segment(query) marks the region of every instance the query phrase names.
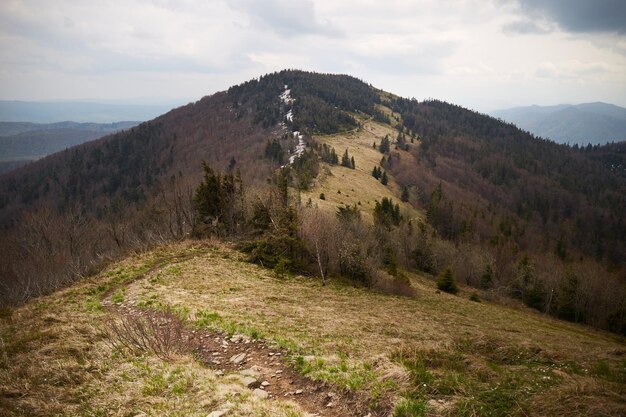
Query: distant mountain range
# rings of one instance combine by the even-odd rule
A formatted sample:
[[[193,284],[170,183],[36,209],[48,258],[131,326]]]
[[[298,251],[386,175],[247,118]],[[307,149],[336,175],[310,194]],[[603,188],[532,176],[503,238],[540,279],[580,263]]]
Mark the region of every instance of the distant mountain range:
[[[514,124],[523,129],[535,135],[553,140],[559,143],[568,143],[572,145],[603,144],[626,140],[626,109],[615,105],[599,102],[574,105],[536,106],[519,107],[492,112],[491,115]]]
[[[110,123],[126,120],[134,120],[143,121],[152,119],[168,111],[177,105],[171,104],[148,105],[132,104],[116,104],[74,101],[37,102],[21,101],[0,101],[0,121],[12,122],[52,123],[70,120],[77,122]]]
[[[48,124],[42,124],[22,122],[0,122],[0,174],[9,171],[27,163],[45,156],[100,137],[136,126],[140,122],[132,121],[111,123],[87,123],[63,122]]]

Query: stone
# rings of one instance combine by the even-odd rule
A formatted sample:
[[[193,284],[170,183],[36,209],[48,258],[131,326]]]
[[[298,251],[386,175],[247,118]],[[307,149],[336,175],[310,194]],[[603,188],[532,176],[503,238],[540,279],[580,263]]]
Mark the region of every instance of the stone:
[[[253,368],[248,368],[250,369],[246,369],[239,372],[240,375],[244,376],[248,376],[252,377],[257,378],[260,376],[260,372],[257,370]]]
[[[241,378],[241,381],[244,386],[248,388],[252,387],[257,382],[256,378],[254,378],[249,376],[245,376]]]
[[[245,359],[246,357],[246,353],[241,353],[239,354],[234,355],[230,358],[230,362],[231,362],[237,365],[238,364],[242,363]]]
[[[261,384],[261,386],[265,387],[270,385],[271,384],[267,381],[263,381]]]
[[[295,394],[298,395],[303,393],[303,390],[301,389],[299,389],[295,391]]]
[[[265,391],[258,388],[253,390],[252,394],[261,399],[265,399],[268,398],[269,394]]]

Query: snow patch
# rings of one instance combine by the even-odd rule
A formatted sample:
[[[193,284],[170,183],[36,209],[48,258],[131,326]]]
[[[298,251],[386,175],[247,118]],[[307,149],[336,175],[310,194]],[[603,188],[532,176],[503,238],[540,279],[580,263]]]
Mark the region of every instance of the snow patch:
[[[289,105],[294,101],[292,97],[290,95],[290,90],[285,84],[285,91],[279,96],[281,100],[282,100],[284,104]]]
[[[289,163],[282,167],[293,164],[304,152],[306,148],[306,143],[304,139],[304,135],[298,131],[295,131],[291,133],[298,142],[293,152],[289,157]],[[290,90],[287,85],[284,86],[285,89],[279,97],[282,102],[287,106],[291,106],[295,100],[290,96]],[[291,107],[286,114],[284,119],[289,122],[293,122],[294,115]],[[280,125],[285,127],[285,125],[282,121]]]
[[[289,164],[293,164],[295,160],[301,156],[304,152],[306,148],[306,143],[304,140],[304,135],[303,135],[298,131],[294,131],[293,134],[294,138],[298,139],[298,143],[293,153],[289,158]]]

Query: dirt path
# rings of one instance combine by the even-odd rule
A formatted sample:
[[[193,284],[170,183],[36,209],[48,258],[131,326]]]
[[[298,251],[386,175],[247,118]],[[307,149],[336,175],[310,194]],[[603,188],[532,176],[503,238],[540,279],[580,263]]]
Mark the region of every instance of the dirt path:
[[[287,399],[296,403],[310,416],[330,417],[361,416],[377,417],[389,415],[390,404],[383,402],[375,408],[370,408],[367,396],[363,393],[353,392],[335,387],[327,383],[312,380],[302,375],[286,363],[286,353],[267,341],[254,339],[241,335],[230,336],[225,333],[185,326],[174,315],[146,309],[139,309],[125,303],[118,304],[111,302],[110,297],[119,287],[106,291],[101,304],[113,315],[127,320],[144,319],[168,330],[176,329],[177,334],[176,338],[182,350],[191,352],[205,365],[215,370],[219,377],[235,374],[240,379],[242,384],[251,390],[252,394],[270,401],[278,398]],[[146,277],[164,265],[164,260],[160,260],[146,273],[135,278],[132,282]]]

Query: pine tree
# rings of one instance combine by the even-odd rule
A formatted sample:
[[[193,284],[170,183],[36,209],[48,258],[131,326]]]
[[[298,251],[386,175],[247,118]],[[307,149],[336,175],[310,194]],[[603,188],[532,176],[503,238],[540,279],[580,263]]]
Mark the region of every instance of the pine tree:
[[[453,271],[448,267],[440,274],[438,279],[436,283],[439,290],[449,293],[454,294],[458,293],[458,288],[454,276]]]
[[[379,180],[381,176],[381,172],[379,167],[375,166],[374,167],[372,171],[372,175],[375,179]]]
[[[388,184],[388,177],[386,173],[386,171],[383,171],[381,178],[381,184],[386,185]]]
[[[355,161],[353,155],[350,160],[351,168],[354,169],[355,169]]]
[[[379,151],[384,154],[384,153],[389,152],[390,146],[390,141],[388,135],[386,135],[381,141],[381,142],[379,146]]]
[[[352,167],[351,161],[348,152],[348,150],[346,149],[342,157],[341,162],[341,166],[347,167],[350,168]]]
[[[405,185],[402,190],[401,197],[401,201],[406,202],[410,201],[409,200],[409,191],[407,187]]]

